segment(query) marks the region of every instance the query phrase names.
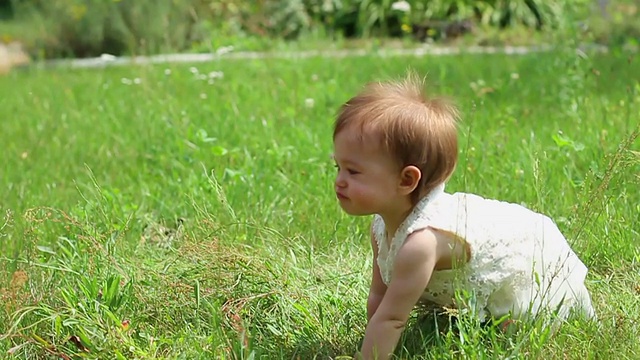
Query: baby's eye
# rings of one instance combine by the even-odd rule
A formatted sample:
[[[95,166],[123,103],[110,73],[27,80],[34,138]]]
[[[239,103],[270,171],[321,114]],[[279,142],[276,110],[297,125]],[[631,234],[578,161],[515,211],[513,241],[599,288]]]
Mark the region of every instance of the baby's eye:
[[[361,173],[357,170],[350,168],[346,168],[347,172],[351,175],[356,175]],[[339,172],[341,169],[341,168],[338,164],[334,164],[334,166]]]

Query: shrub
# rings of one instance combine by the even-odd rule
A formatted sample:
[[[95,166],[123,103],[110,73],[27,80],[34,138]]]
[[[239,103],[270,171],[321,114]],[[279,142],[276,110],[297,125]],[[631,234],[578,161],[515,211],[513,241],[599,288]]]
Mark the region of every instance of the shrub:
[[[32,39],[26,39],[28,47],[40,49],[43,57],[78,56],[94,56],[104,53],[119,55],[126,53],[156,53],[162,51],[182,51],[198,47],[214,38],[230,38],[246,36],[294,39],[308,32],[321,32],[330,36],[357,37],[384,36],[399,36],[410,34],[413,27],[435,20],[443,21],[460,20],[471,21],[502,28],[518,24],[532,28],[555,27],[562,24],[569,8],[574,12],[590,2],[586,0],[574,0],[568,3],[557,0],[456,0],[408,0],[404,1],[384,0],[265,0],[252,2],[239,0],[57,0],[13,0],[11,10],[17,19],[31,24]]]
[[[447,21],[473,20],[489,26],[494,26],[503,28],[515,25],[522,25],[532,28],[540,29],[544,27],[555,28],[562,25],[567,15],[583,11],[591,2],[587,0],[558,1],[530,0],[459,0],[455,1],[445,0],[405,0],[401,1],[383,0],[305,0],[305,5],[310,17],[316,19],[337,31],[342,31],[346,36],[397,35],[408,31],[407,26],[413,26],[436,20]]]
[[[608,6],[601,8],[598,15],[593,15],[583,25],[581,29],[586,37],[597,43],[613,46],[625,46],[637,49],[640,45],[640,25],[637,20],[640,13],[640,3],[636,0],[627,0],[625,1],[607,2]]]
[[[120,55],[126,53],[156,53],[162,51],[176,51],[188,49],[194,44],[211,36],[209,24],[214,23],[223,24],[217,28],[222,30],[232,24],[245,13],[253,11],[254,5],[245,5],[239,0],[180,0],[164,1],[142,0],[59,0],[55,1],[43,0],[14,0],[14,9],[18,20],[30,23],[33,34],[28,41],[32,48],[43,49],[43,57],[76,56],[94,56],[106,53]]]

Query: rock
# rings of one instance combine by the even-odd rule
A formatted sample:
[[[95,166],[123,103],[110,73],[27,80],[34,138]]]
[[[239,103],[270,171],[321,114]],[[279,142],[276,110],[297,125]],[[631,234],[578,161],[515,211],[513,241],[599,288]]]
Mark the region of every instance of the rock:
[[[30,63],[30,58],[24,50],[22,44],[16,41],[6,44],[0,42],[0,75],[8,74],[12,68],[19,66],[25,65]]]

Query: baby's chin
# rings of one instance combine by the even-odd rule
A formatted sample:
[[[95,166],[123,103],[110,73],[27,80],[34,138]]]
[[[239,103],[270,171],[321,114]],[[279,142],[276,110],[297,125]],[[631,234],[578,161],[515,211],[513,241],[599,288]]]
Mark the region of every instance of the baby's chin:
[[[375,213],[369,211],[365,211],[360,209],[355,209],[351,208],[348,206],[341,203],[340,206],[343,211],[347,214],[353,216],[367,216],[372,215]]]

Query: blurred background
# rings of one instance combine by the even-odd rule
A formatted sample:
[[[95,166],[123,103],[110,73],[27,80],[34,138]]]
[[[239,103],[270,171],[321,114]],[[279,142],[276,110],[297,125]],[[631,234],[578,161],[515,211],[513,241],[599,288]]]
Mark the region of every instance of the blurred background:
[[[95,57],[106,53],[117,56],[184,52],[197,53],[215,52],[219,48],[232,46],[235,51],[253,51],[344,48],[369,46],[402,47],[423,46],[427,44],[454,46],[493,46],[550,44],[566,41],[612,46],[637,47],[640,40],[639,0],[457,0],[253,0],[0,0],[0,57],[5,57],[4,63],[20,63],[38,59]]]

